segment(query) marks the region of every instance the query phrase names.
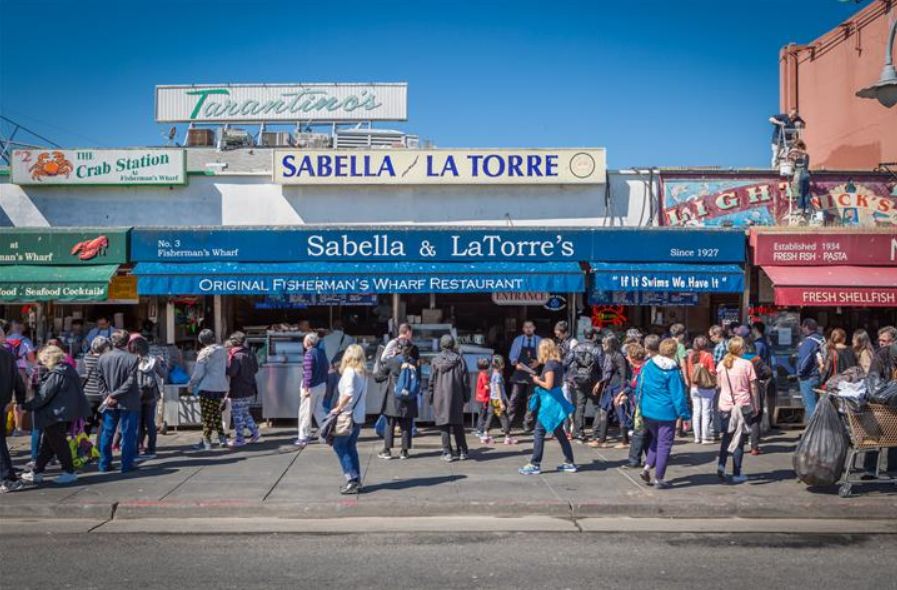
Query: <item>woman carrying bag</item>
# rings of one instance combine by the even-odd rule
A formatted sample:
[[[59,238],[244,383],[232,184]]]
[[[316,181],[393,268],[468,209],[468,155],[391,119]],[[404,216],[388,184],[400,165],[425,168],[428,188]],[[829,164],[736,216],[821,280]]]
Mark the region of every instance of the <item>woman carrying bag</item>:
[[[323,440],[330,441],[338,458],[346,480],[345,485],[339,490],[342,495],[358,494],[361,490],[360,460],[357,449],[357,441],[366,416],[365,400],[367,385],[364,350],[358,344],[351,344],[345,351],[340,367],[341,376],[338,387],[339,399],[321,428]]]
[[[750,423],[759,409],[758,394],[758,379],[752,361],[742,358],[745,350],[745,343],[742,337],[736,336],[729,340],[727,354],[717,367],[718,382],[720,387],[719,406],[722,436],[717,471],[718,478],[724,481],[726,465],[729,454],[733,454],[733,483],[744,483],[748,478],[742,473],[742,464],[744,453],[744,445],[750,435]]]

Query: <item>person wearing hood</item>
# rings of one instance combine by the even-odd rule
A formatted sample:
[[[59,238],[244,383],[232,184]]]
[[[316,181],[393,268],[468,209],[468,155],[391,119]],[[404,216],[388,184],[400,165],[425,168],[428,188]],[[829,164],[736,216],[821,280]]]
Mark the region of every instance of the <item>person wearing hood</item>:
[[[387,422],[384,432],[384,446],[378,457],[385,460],[389,460],[393,458],[391,451],[393,445],[395,429],[397,425],[401,430],[401,448],[400,459],[407,459],[412,445],[412,435],[413,423],[418,414],[418,407],[417,394],[401,398],[396,395],[396,385],[399,380],[403,370],[407,368],[417,373],[418,384],[420,381],[419,350],[410,340],[400,339],[397,344],[398,353],[382,362],[374,375],[375,381],[379,383],[387,381],[387,385],[380,413],[386,418]]]
[[[641,477],[649,485],[653,485],[657,489],[665,489],[672,486],[665,479],[667,465],[675,437],[677,419],[690,420],[691,416],[689,401],[679,364],[677,363],[678,343],[675,339],[667,338],[660,343],[659,354],[646,362],[639,375],[637,387],[641,410],[646,429],[651,435],[646,462]],[[650,473],[652,468],[656,468],[653,482]]]
[[[441,431],[443,453],[442,459],[447,462],[468,459],[468,452],[463,423],[463,410],[470,397],[470,387],[467,370],[463,357],[455,351],[455,340],[450,334],[441,336],[440,343],[441,352],[430,362],[431,370],[426,402],[433,406],[434,423]],[[453,435],[458,453],[453,452],[451,441]]]
[[[40,428],[43,434],[38,455],[32,470],[22,475],[22,480],[33,483],[41,483],[44,478],[43,473],[51,458],[56,457],[61,465],[62,474],[53,481],[58,484],[68,484],[77,480],[72,455],[66,436],[72,421],[89,416],[90,408],[81,386],[81,380],[76,370],[64,362],[66,354],[62,349],[56,346],[47,346],[39,352],[40,361],[48,370],[43,376],[34,398],[23,405],[26,409],[34,412],[35,427]]]
[[[210,451],[212,447],[211,437],[213,429],[217,433],[220,446],[225,447],[227,443],[227,434],[222,425],[222,403],[229,389],[227,374],[227,351],[222,345],[217,344],[214,332],[206,328],[198,334],[198,340],[203,347],[199,353],[192,375],[187,387],[188,392],[199,396],[203,429],[202,440],[193,449]]]
[[[144,451],[138,460],[150,460],[156,458],[157,431],[155,421],[157,404],[162,398],[163,379],[167,376],[167,368],[163,359],[150,354],[149,342],[141,334],[131,338],[129,342],[129,349],[131,353],[136,355],[138,359],[137,381],[141,397],[141,412],[138,439],[138,448],[142,443]]]

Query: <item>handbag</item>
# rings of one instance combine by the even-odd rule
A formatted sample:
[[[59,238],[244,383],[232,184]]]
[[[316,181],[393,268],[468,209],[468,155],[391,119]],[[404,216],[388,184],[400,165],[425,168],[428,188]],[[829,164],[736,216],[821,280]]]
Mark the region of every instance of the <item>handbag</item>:
[[[334,438],[339,437],[348,436],[352,431],[354,427],[353,415],[358,403],[366,393],[366,386],[364,391],[357,392],[357,396],[351,408],[348,412],[344,410],[337,414],[328,414],[320,428],[319,436],[328,444],[332,446]]]
[[[750,423],[754,418],[754,411],[752,405],[742,406],[738,406],[734,398],[733,388],[731,382],[728,368],[726,368],[726,378],[730,389],[729,393],[732,402],[733,408],[738,408],[741,412],[744,418],[745,422]]]
[[[690,376],[693,384],[701,389],[714,389],[716,386],[716,380],[706,367],[700,362],[693,365]]]

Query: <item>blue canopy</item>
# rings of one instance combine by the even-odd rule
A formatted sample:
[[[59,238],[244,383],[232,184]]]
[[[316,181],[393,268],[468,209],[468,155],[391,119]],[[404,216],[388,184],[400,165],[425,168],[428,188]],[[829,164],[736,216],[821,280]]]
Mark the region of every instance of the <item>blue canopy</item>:
[[[744,271],[739,265],[654,263],[618,264],[596,262],[590,264],[593,272],[592,288],[596,291],[606,292],[610,291],[637,292],[651,291],[662,292],[699,293],[703,292],[718,293],[741,293],[744,288]]]
[[[142,295],[189,295],[200,294],[225,295],[412,293],[481,293],[504,292],[582,292],[585,288],[585,277],[578,263],[570,262],[477,262],[465,263],[387,262],[369,263],[335,262],[257,263],[212,262],[204,263],[145,263],[136,264],[134,273],[138,278],[138,292]]]

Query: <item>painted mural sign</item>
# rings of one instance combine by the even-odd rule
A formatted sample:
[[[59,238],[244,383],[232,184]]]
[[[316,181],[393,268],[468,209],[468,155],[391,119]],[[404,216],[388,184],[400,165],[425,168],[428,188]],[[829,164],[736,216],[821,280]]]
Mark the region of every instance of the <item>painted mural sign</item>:
[[[180,149],[87,149],[26,149],[13,151],[11,166],[12,183],[22,185],[167,185],[182,184],[186,183],[185,158],[184,151]]]
[[[797,201],[793,197],[789,181],[777,175],[746,175],[688,176],[663,175],[662,180],[662,223],[671,226],[714,226],[787,225],[791,221],[797,221]],[[826,225],[861,226],[897,226],[897,196],[892,195],[897,182],[888,176],[879,174],[847,175],[817,173],[811,180],[810,190],[812,207],[823,212]]]
[[[407,119],[407,83],[314,83],[310,84],[231,84],[209,85],[158,85],[155,90],[155,117],[157,122],[220,123],[282,121],[286,122],[403,120]]]
[[[604,148],[572,148],[568,149],[509,149],[383,150],[279,150],[274,152],[273,181],[280,184],[318,185],[325,184],[358,185],[385,184],[426,185],[521,184],[598,184],[606,182],[606,161]]]

